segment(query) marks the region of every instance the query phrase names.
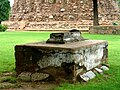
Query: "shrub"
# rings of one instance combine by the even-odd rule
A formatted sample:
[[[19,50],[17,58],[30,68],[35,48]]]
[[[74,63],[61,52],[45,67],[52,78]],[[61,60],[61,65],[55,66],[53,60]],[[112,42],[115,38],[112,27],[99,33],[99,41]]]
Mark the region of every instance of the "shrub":
[[[6,25],[1,25],[0,23],[0,32],[5,32],[8,28],[8,26]]]
[[[113,22],[113,25],[118,26],[119,25],[118,22]]]
[[[2,21],[5,21],[9,19],[10,11],[11,7],[10,6],[10,0],[0,0],[0,25]]]

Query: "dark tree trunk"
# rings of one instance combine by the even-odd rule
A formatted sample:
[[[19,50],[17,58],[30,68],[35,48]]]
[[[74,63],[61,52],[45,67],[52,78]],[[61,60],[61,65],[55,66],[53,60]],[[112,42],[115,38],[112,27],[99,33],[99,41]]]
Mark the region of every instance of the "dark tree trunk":
[[[1,25],[1,20],[0,23]]]
[[[93,25],[95,26],[99,25],[98,14],[98,5],[97,0],[93,0],[93,12],[94,16]]]

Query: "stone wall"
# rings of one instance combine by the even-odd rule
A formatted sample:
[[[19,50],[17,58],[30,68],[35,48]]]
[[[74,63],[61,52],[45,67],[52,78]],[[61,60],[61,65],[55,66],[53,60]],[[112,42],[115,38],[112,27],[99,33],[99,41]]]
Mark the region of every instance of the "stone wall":
[[[93,21],[91,20],[82,20],[81,22],[77,21],[59,21],[45,22],[35,22],[21,21],[6,21],[1,23],[4,24],[8,25],[9,29],[12,30],[24,30],[28,31],[26,30],[33,31],[44,31],[42,30],[47,31],[51,31],[51,30],[55,31],[59,31],[64,30],[62,31],[66,30],[65,31],[67,30],[76,29],[83,31],[88,31],[89,29],[90,26],[91,28]],[[108,26],[112,24],[113,22],[114,21],[110,21],[106,20],[107,21],[100,21],[100,25],[105,24],[103,25],[108,25]]]
[[[63,30],[67,30],[75,28],[81,30],[88,31],[89,27],[93,25],[93,5],[92,0],[14,0],[14,4],[12,8],[12,13],[10,17],[10,20],[6,22],[3,22],[3,24],[7,24],[10,30],[40,30],[38,31],[45,30],[58,30],[56,31]],[[120,10],[116,1],[114,0],[98,0],[99,21],[99,24],[102,25],[111,25],[115,22],[116,22],[120,21]]]
[[[81,22],[81,20],[92,20],[93,18],[93,12],[92,0],[15,0],[12,9],[12,14],[10,18],[11,21],[16,21],[26,20],[31,22],[32,21],[40,22],[41,21],[73,21],[77,21]],[[99,14],[99,19],[103,21],[108,20],[118,20],[120,15],[119,14],[119,10],[120,12],[118,5],[116,1],[112,0],[98,0]]]
[[[89,28],[89,33],[94,34],[120,34],[120,26],[93,26]]]

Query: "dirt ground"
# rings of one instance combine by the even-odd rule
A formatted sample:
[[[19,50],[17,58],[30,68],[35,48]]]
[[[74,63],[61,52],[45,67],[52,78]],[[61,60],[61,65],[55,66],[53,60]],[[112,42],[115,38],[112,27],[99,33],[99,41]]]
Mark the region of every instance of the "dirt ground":
[[[54,90],[54,88],[58,86],[58,83],[54,82],[56,81],[42,82],[44,81],[40,82],[23,82],[19,80],[18,81],[15,77],[15,74],[11,72],[6,72],[8,73],[1,73],[0,76],[0,90]]]

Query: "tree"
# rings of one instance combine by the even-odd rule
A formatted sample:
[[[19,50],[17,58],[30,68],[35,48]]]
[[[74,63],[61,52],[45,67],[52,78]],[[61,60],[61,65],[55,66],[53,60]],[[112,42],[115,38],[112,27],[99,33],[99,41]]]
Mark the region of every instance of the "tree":
[[[98,16],[98,0],[93,0],[93,7],[94,19],[94,24],[93,22],[94,26],[95,26],[99,25]]]
[[[118,4],[120,8],[120,0],[118,0]]]
[[[0,0],[0,25],[2,21],[5,21],[9,19],[10,9],[11,9],[9,0]]]

